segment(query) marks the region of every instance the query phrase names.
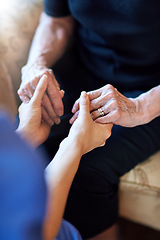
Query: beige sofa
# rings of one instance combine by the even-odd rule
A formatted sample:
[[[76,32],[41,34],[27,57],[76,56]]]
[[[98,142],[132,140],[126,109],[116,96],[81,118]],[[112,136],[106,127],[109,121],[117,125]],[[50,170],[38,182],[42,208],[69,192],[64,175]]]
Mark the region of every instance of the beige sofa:
[[[12,0],[10,3],[10,8],[8,8],[7,4],[2,5],[0,9],[0,20],[1,24],[0,29],[0,106],[8,109],[12,116],[15,116],[17,110],[17,106],[20,102],[16,93],[20,82],[20,69],[25,64],[30,44],[36,27],[38,23],[39,16],[43,8],[42,1],[38,0],[25,0],[21,1],[17,0]],[[160,151],[151,157],[121,178],[119,195],[120,197],[120,216],[154,228],[160,230]]]

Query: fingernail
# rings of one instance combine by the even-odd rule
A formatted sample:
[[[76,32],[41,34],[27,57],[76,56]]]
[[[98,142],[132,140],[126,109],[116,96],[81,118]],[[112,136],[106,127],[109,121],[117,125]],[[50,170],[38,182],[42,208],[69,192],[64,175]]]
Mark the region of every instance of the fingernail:
[[[42,78],[46,80],[48,77],[45,73],[42,77],[44,77]]]
[[[58,115],[60,118],[63,114],[63,110],[59,109],[58,111]]]
[[[50,118],[49,123],[49,124],[51,127],[55,124],[54,123]]]
[[[70,125],[71,124],[73,123],[73,119],[71,118],[69,121]]]
[[[80,97],[81,97],[85,94],[87,93],[84,91],[82,91]]]
[[[73,113],[75,113],[75,107],[73,105],[72,112]]]

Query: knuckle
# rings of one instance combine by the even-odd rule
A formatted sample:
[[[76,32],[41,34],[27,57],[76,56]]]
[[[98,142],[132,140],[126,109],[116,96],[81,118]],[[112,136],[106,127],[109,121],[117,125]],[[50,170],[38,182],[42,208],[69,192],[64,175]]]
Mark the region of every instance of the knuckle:
[[[105,87],[105,90],[113,90],[115,88],[110,84],[106,84],[108,85],[105,85],[104,89]]]
[[[20,97],[23,93],[21,88],[20,87],[17,91],[17,92]]]
[[[121,113],[120,107],[119,109],[118,106],[116,110],[117,116],[121,117],[122,114]]]
[[[117,96],[117,94],[114,89],[111,89],[108,91],[108,96],[109,94],[110,98],[113,98],[116,102]]]
[[[34,77],[30,82],[30,86],[34,89],[35,89],[40,79],[40,77]]]
[[[51,76],[51,80],[54,76],[52,69],[46,69],[43,74],[47,75],[49,79]]]

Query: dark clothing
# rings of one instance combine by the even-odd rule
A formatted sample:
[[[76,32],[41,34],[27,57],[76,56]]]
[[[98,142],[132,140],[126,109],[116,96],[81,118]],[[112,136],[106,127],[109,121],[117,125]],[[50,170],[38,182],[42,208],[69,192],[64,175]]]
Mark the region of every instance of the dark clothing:
[[[135,0],[134,1],[128,0],[93,0],[95,1],[87,0],[51,0],[44,0],[46,13],[52,16],[63,16],[71,14],[77,20],[77,48],[82,61],[87,69],[97,78],[113,84],[120,90],[140,89],[145,90],[159,84],[160,74],[160,18],[160,2],[157,0],[150,1],[150,0],[143,1]]]
[[[53,142],[57,142],[57,148],[59,143],[68,133],[70,126],[68,121],[71,116],[71,109],[74,102],[79,96],[82,90],[88,91],[97,89],[109,83],[118,88],[121,93],[128,97],[136,97],[143,92],[159,84],[160,80],[159,56],[160,24],[159,16],[160,10],[160,5],[159,1],[137,1],[124,0],[118,1],[104,0],[86,1],[68,0],[45,0],[45,9],[46,13],[52,16],[59,17],[66,16],[70,14],[76,19],[77,23],[75,42],[74,46],[70,48],[63,58],[52,68],[61,86],[65,91],[64,103],[65,107],[65,113],[59,126],[54,126],[53,132],[46,143],[47,148],[51,155],[57,150],[53,148]],[[78,229],[84,238],[89,238],[105,230],[115,223],[118,215],[118,187],[119,177],[160,149],[160,118],[157,118],[148,124],[132,128],[126,128],[118,126],[113,127],[112,135],[109,139],[104,147],[96,149],[84,156],[81,161],[80,166],[75,178],[69,195],[65,215],[66,219],[72,222]]]

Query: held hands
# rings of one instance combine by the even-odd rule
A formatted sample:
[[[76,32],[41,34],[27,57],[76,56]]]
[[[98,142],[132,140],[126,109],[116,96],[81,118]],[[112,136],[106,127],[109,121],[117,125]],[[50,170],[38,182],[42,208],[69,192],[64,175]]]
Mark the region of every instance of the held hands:
[[[106,140],[110,137],[113,124],[101,124],[93,121],[90,114],[90,104],[88,96],[86,92],[82,92],[79,101],[79,106],[80,108],[78,117],[72,126],[69,133],[68,138],[74,141],[77,141],[79,146],[81,147],[82,154],[86,153],[97,147],[104,146]]]
[[[44,66],[41,66],[35,63],[29,67],[25,65],[22,69],[22,82],[18,91],[19,96],[21,100],[25,103],[29,102],[33,95],[38,83],[40,79],[43,75],[47,75],[48,79],[48,85],[45,93],[42,100],[42,118],[48,125],[52,126],[54,123],[59,124],[60,122],[60,118],[63,114],[64,109],[63,106],[62,99],[64,95],[64,91],[62,90],[60,91],[59,85],[55,78],[54,74],[53,74],[52,70]]]
[[[48,136],[50,131],[50,127],[47,123],[42,120],[42,113],[41,102],[45,92],[47,88],[48,80],[48,78],[45,74],[40,80],[33,95],[33,96],[29,102],[30,103],[22,103],[19,109],[20,123],[18,128],[17,131],[19,133],[27,139],[36,147],[38,146],[46,140]]]
[[[87,93],[89,97],[90,103],[90,110],[92,118],[95,122],[100,123],[112,123],[126,127],[133,127],[137,125],[139,120],[138,119],[139,114],[140,116],[139,104],[138,99],[127,98],[117,91],[118,90],[111,85],[109,84],[97,90],[93,91]],[[73,107],[72,111],[75,115],[71,118],[70,123],[73,123],[77,117],[79,113],[79,100],[80,102],[79,98],[75,103]]]

